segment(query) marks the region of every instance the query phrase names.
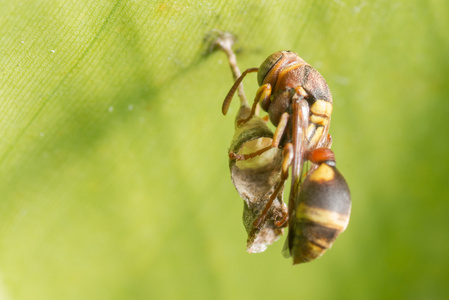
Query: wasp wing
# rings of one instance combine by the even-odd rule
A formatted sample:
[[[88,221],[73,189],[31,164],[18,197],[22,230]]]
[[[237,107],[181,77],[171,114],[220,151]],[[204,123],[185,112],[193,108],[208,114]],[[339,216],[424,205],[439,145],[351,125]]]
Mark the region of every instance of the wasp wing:
[[[308,147],[308,142],[306,136],[306,130],[308,126],[309,112],[309,107],[307,102],[302,96],[295,94],[292,99],[292,141],[294,152],[294,157],[292,163],[291,188],[290,191],[288,207],[289,219],[289,224],[288,237],[284,246],[283,251],[284,257],[290,257],[290,250],[295,234],[295,221],[296,199],[300,189],[301,179],[305,162],[304,155]]]

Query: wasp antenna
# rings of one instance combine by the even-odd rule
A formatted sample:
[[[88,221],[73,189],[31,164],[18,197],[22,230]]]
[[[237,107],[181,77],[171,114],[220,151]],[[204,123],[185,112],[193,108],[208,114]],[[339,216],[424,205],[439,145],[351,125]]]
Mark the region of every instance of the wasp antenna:
[[[242,74],[235,82],[228,93],[224,100],[222,107],[222,111],[223,115],[226,115],[228,111],[230,104],[235,93],[238,87],[244,78],[248,73],[257,72],[258,70],[258,68],[251,68],[246,70],[242,73]]]

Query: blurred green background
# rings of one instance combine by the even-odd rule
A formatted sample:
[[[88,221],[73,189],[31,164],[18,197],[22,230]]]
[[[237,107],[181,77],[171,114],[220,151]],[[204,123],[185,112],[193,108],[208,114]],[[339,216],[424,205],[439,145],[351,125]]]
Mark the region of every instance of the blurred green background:
[[[447,299],[449,295],[449,190],[448,183],[449,4],[446,0],[421,1],[415,0],[253,1],[98,1],[0,1],[0,299],[376,299]],[[287,48],[295,51],[324,75],[335,98],[331,129],[339,168],[350,185],[353,201],[352,219],[347,230],[321,259],[294,267],[281,254],[283,239],[261,254],[245,253],[246,236],[241,219],[243,203],[231,183],[226,152],[233,133],[233,117],[238,107],[236,100],[226,118],[221,115],[221,103],[233,81],[223,52],[205,56],[203,38],[210,29],[228,30],[238,36],[239,68],[257,67],[270,53]],[[246,94],[250,99],[257,89],[255,74],[245,81]]]

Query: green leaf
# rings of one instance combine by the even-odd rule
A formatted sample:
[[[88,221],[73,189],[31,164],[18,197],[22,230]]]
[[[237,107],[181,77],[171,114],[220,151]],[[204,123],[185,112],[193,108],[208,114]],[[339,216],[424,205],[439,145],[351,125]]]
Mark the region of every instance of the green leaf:
[[[0,299],[247,299],[300,297],[306,299],[448,298],[449,292],[445,279],[449,276],[448,239],[449,190],[447,185],[449,141],[447,135],[449,48],[448,1],[387,0],[283,1],[4,1],[0,2]],[[245,252],[246,236],[241,220],[242,202],[231,183],[226,152],[233,133],[233,117],[238,107],[234,102],[227,117],[221,116],[221,104],[233,81],[223,52],[205,56],[204,36],[212,29],[227,30],[238,36],[239,68],[257,67],[270,53],[284,49],[294,50],[325,77],[335,98],[331,129],[339,170],[347,177],[353,200],[352,218],[348,229],[320,260],[294,267],[281,256],[282,240],[262,254],[250,255]],[[255,75],[245,80],[246,93],[250,99],[257,88]]]

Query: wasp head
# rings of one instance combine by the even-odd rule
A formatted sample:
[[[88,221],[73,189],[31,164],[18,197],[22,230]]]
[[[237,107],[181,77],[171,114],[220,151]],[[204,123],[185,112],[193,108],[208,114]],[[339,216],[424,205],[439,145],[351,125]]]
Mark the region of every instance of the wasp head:
[[[259,86],[260,86],[266,83],[270,83],[273,87],[276,82],[278,74],[284,67],[294,62],[298,61],[300,59],[296,53],[291,51],[280,51],[272,54],[263,62],[259,68],[258,75],[257,77]]]

